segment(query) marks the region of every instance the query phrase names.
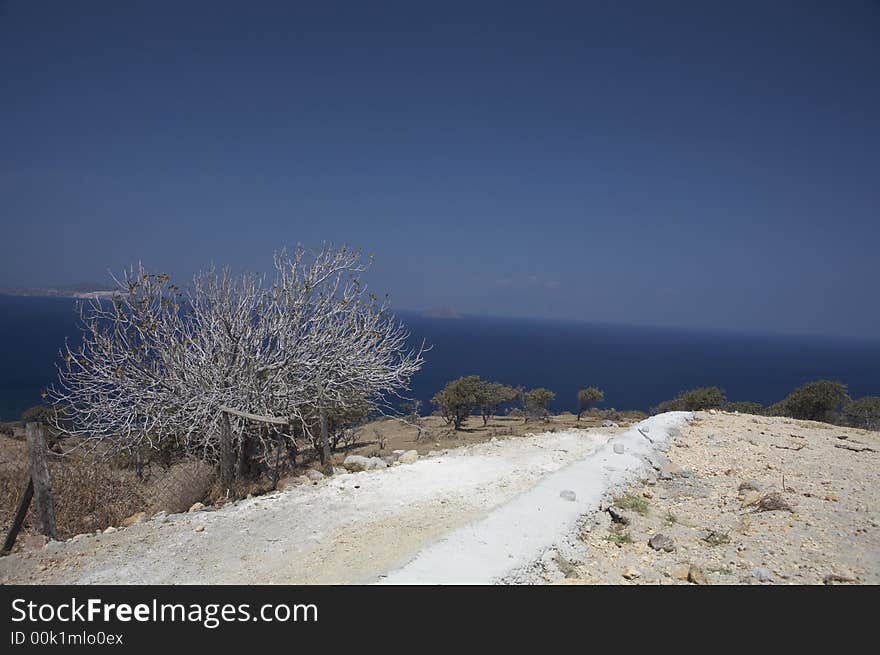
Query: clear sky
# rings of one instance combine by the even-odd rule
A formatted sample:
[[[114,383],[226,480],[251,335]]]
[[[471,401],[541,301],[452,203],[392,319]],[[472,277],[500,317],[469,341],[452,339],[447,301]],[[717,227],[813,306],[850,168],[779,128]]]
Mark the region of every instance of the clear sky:
[[[377,255],[368,282],[400,308],[455,307],[459,312],[833,335],[880,337],[880,3],[875,1],[513,2],[257,2],[0,0],[0,287],[100,280],[134,260],[184,277],[212,262],[265,271],[273,248],[345,241]]]

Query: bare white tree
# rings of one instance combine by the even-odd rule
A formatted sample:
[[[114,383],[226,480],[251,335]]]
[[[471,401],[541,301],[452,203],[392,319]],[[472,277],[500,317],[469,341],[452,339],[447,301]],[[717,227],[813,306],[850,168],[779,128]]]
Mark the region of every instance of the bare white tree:
[[[63,433],[84,437],[84,443],[107,443],[109,452],[130,451],[146,447],[156,448],[171,441],[209,461],[228,461],[232,447],[241,450],[245,425],[253,418],[269,418],[274,438],[261,441],[265,453],[284,431],[284,427],[297,424],[320,444],[323,459],[330,455],[326,423],[327,410],[366,406],[381,410],[389,407],[390,398],[408,389],[409,379],[422,366],[424,348],[407,349],[408,333],[359,281],[366,266],[358,251],[327,246],[313,255],[299,247],[291,256],[284,252],[275,255],[275,274],[271,284],[253,273],[234,277],[228,270],[200,273],[186,292],[170,282],[168,276],[147,273],[142,266],[130,269],[119,281],[119,292],[110,300],[94,300],[81,307],[82,344],[76,348],[65,346],[58,385],[49,390],[49,397],[59,409],[57,426]]]

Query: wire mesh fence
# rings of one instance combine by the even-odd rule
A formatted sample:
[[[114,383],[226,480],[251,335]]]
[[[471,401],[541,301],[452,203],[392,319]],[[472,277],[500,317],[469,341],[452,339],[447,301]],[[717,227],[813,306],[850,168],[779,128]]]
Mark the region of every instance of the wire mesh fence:
[[[47,460],[58,539],[64,539],[85,533],[92,533],[133,520],[141,513],[146,517],[162,511],[169,513],[185,512],[194,504],[219,493],[215,467],[191,457],[109,458],[97,452],[69,448],[70,444],[52,443],[51,436],[48,440]],[[31,476],[27,445],[23,438],[23,430],[16,429],[13,433],[0,436],[3,442],[0,452],[0,525],[5,531],[11,524]],[[25,516],[18,541],[29,544],[42,540],[35,512],[29,511]]]

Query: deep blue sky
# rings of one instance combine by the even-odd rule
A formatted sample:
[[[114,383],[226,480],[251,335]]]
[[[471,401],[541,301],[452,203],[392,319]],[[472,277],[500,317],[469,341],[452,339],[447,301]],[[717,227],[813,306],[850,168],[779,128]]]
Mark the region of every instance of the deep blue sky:
[[[880,3],[870,0],[835,2],[400,2],[88,2],[0,0],[0,236],[0,287],[100,280],[134,260],[186,277],[209,262],[265,270],[272,250],[283,244],[345,242],[376,252],[370,283],[402,309],[449,305],[467,313],[586,319],[591,321],[878,337],[880,321]]]

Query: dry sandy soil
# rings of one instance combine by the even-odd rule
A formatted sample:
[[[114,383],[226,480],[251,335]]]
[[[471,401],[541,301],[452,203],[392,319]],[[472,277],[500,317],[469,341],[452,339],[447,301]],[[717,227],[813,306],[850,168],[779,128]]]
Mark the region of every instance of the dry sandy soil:
[[[667,454],[675,465],[668,475],[653,473],[641,484],[635,485],[618,502],[632,509],[617,508],[629,525],[612,522],[609,512],[597,513],[581,534],[586,547],[580,562],[564,567],[567,583],[689,584],[787,584],[879,583],[880,575],[880,433],[797,420],[700,412],[691,427],[674,440]],[[671,538],[674,551],[655,550],[647,542],[658,533]],[[769,495],[791,508],[778,510],[775,502],[760,502]]]
[[[547,535],[547,545],[506,582],[651,583],[875,583],[880,581],[879,434],[787,419],[700,413],[691,424],[672,429],[669,438],[644,458],[635,429],[564,430],[471,444],[383,470],[344,475],[229,505],[219,510],[163,516],[108,534],[92,535],[13,554],[0,560],[0,583],[358,583],[400,579],[393,574],[454,535],[478,535],[492,520],[516,509],[524,526],[541,507],[529,502],[538,491],[581,470],[608,479],[601,495],[579,494],[576,508],[581,515],[571,534]],[[640,463],[626,476],[615,476],[623,461]],[[671,539],[653,541],[666,549],[655,550],[647,542],[659,533]],[[608,508],[617,499],[616,518],[628,524],[613,523]],[[611,448],[625,445],[626,456]]]
[[[439,416],[422,417],[422,434],[419,440],[418,429],[398,419],[385,418],[374,421],[356,429],[358,441],[343,454],[377,455],[386,454],[396,449],[414,449],[423,455],[438,448],[450,449],[485,442],[494,437],[522,436],[529,433],[547,432],[583,428],[595,428],[601,426],[603,418],[596,415],[584,415],[579,422],[573,413],[566,412],[537,420],[533,419],[526,423],[523,419],[511,416],[493,416],[485,426],[480,416],[472,416],[466,422],[462,430],[456,431]],[[624,417],[614,421],[624,427],[631,422]],[[379,443],[380,436],[385,445],[380,452]]]

